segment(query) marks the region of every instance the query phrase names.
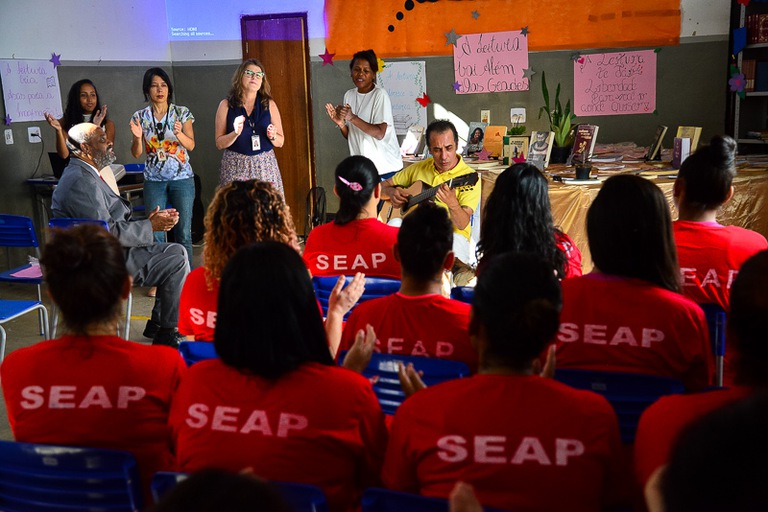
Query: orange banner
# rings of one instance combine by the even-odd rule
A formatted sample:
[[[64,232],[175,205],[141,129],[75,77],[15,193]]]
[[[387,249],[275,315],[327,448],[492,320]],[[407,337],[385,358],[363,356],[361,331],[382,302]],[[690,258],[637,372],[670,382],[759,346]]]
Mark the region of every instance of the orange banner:
[[[551,0],[545,1],[513,0],[325,0],[326,48],[339,59],[346,59],[359,50],[373,48],[380,57],[415,57],[453,54],[447,35],[453,30],[457,35],[528,29],[528,46],[530,51],[601,48],[666,46],[678,44],[681,20],[680,0]]]

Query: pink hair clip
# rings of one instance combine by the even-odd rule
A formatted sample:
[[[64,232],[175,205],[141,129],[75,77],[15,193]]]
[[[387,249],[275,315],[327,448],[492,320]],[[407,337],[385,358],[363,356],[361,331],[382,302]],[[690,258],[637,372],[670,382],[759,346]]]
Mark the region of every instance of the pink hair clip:
[[[363,190],[363,189],[362,185],[356,182],[350,182],[344,178],[340,176],[338,178],[340,181],[346,185],[351,189],[355,191],[359,191]]]

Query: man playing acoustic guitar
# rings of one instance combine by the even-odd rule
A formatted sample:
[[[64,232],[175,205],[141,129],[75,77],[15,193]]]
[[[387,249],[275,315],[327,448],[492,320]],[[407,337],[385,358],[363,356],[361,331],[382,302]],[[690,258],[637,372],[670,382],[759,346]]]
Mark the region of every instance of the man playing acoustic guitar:
[[[394,207],[401,207],[407,204],[410,194],[403,190],[420,180],[429,186],[440,186],[435,195],[437,205],[447,209],[454,226],[454,253],[458,261],[454,268],[454,272],[471,261],[469,245],[471,227],[470,220],[474,210],[479,204],[481,191],[479,183],[475,180],[474,184],[452,190],[445,182],[474,172],[457,153],[458,133],[454,125],[448,120],[436,120],[428,125],[426,132],[429,151],[432,157],[420,162],[410,165],[382,183],[382,195],[385,200],[389,199]]]

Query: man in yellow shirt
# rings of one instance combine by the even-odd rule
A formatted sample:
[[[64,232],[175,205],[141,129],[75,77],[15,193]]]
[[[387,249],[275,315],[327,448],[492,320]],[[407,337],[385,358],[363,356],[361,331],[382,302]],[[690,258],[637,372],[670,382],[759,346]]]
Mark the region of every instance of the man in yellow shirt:
[[[435,196],[438,205],[447,209],[454,226],[454,252],[461,268],[471,261],[469,245],[471,227],[470,222],[474,210],[480,205],[480,182],[458,189],[451,189],[445,184],[448,180],[474,172],[457,153],[458,135],[456,128],[449,120],[436,120],[429,124],[426,131],[426,136],[431,157],[423,161],[410,165],[382,183],[382,197],[391,201],[394,207],[401,207],[408,201],[409,195],[403,189],[420,180],[430,186],[440,186]]]

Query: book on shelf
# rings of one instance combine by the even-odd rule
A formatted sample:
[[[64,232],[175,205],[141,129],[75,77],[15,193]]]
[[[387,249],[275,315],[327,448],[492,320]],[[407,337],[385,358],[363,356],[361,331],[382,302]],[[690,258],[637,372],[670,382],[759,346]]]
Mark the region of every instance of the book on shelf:
[[[662,143],[665,135],[668,129],[668,127],[664,125],[658,125],[656,129],[655,134],[647,153],[646,158],[647,161],[661,161],[661,155]]]
[[[583,124],[579,124],[576,128],[574,141],[570,156],[567,161],[567,165],[571,165],[576,162],[590,159],[594,149],[599,128],[597,125]]]
[[[744,76],[745,82],[745,92],[754,92],[756,83],[756,70],[757,64],[755,59],[742,59],[742,65],[741,70]]]
[[[533,131],[531,134],[531,140],[527,156],[527,162],[533,164],[540,170],[545,169],[548,165],[554,140],[555,133],[552,131]]]
[[[691,139],[691,145],[690,147],[692,153],[697,149],[702,130],[702,127],[694,126],[679,126],[675,137],[686,138]]]
[[[690,155],[691,149],[691,139],[684,137],[675,137],[673,142],[672,161],[672,168],[679,169],[686,158]]]
[[[483,147],[491,156],[497,157],[501,157],[503,152],[503,138],[507,132],[507,127],[499,125],[490,125],[486,128]]]
[[[747,29],[747,40],[748,44],[753,44],[768,43],[768,14],[764,13],[758,14],[751,14],[746,17],[745,26]]]
[[[424,135],[425,128],[422,126],[414,125],[409,127],[400,148],[401,156],[411,156],[421,154],[425,144]]]

